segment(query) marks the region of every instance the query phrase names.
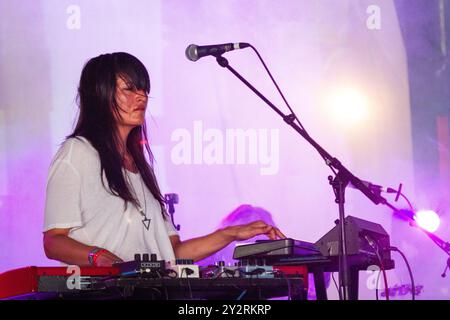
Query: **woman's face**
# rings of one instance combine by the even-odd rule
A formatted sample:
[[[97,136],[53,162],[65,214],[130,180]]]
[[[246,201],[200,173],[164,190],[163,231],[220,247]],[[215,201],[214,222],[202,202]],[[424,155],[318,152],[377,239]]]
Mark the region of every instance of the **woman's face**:
[[[116,84],[116,100],[119,107],[119,113],[120,117],[117,118],[117,124],[120,126],[131,127],[135,127],[143,124],[145,119],[145,112],[147,107],[148,97],[144,90],[138,90],[130,84],[125,81],[120,77],[117,77]]]

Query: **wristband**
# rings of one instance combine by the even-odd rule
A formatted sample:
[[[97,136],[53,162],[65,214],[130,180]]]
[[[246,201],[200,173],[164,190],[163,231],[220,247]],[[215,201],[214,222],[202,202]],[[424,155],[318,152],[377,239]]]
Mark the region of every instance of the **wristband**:
[[[97,260],[99,256],[105,252],[106,252],[106,250],[101,248],[95,247],[89,252],[88,256],[88,260],[90,265],[93,266],[97,266]]]

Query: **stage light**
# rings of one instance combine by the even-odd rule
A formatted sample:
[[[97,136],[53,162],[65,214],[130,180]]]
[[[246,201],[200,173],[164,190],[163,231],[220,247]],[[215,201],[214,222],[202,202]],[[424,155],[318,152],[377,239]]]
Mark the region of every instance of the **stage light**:
[[[440,224],[440,219],[438,214],[431,210],[420,210],[414,215],[414,219],[419,227],[423,228],[424,229],[429,232],[435,232],[438,228]]]
[[[366,97],[359,91],[355,89],[351,88],[345,88],[337,90],[330,95],[328,104],[335,119],[344,124],[351,125],[357,124],[363,121],[367,117],[368,111],[368,102]]]

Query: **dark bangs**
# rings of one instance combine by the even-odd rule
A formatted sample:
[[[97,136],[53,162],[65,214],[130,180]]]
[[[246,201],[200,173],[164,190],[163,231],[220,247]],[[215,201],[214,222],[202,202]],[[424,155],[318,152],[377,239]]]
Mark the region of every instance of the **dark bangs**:
[[[150,82],[149,75],[144,65],[135,57],[127,53],[120,52],[114,54],[115,62],[115,74],[119,76],[129,85],[136,90],[144,90],[148,95],[150,91]]]

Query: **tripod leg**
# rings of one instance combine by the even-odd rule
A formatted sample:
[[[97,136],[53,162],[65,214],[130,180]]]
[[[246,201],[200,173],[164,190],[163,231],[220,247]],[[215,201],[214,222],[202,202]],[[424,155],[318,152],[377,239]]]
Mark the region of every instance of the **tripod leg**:
[[[358,300],[359,280],[359,270],[356,268],[351,268],[350,270],[350,274],[349,293],[349,300]]]
[[[314,281],[316,293],[317,300],[328,300],[324,277],[324,272],[322,268],[318,269],[313,270]]]

